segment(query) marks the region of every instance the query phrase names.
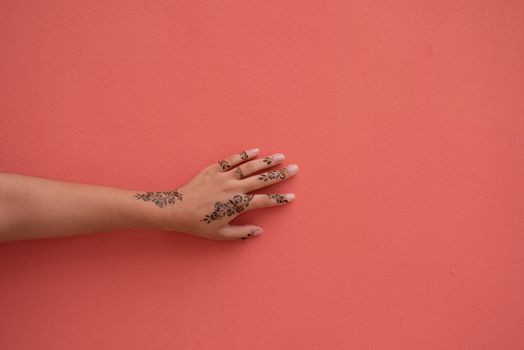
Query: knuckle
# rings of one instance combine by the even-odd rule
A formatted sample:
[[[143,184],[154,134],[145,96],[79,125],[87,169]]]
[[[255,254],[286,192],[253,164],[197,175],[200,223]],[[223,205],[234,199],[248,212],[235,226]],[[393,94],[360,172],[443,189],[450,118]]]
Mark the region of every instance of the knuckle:
[[[217,162],[218,165],[220,170],[222,171],[226,171],[230,169],[231,167],[231,161],[228,159],[224,159]]]
[[[237,189],[238,185],[238,183],[235,178],[230,178],[226,180],[228,181],[224,181],[221,187],[221,190],[225,192],[229,192],[229,191]]]
[[[232,177],[237,180],[238,179],[243,179],[245,176],[246,170],[244,170],[240,167],[242,166],[238,166],[230,173],[232,173]]]
[[[242,169],[244,173],[249,173],[254,172],[255,169],[253,164],[252,162],[249,162],[242,164],[243,169]]]
[[[202,170],[199,175],[201,178],[206,180],[207,181],[208,181],[215,176],[216,176],[216,174],[220,172],[219,167],[218,169],[217,164],[212,164]]]
[[[210,164],[206,167],[203,169],[202,173],[208,174],[214,172],[215,172],[220,168],[218,164],[219,163],[213,163],[211,164]]]

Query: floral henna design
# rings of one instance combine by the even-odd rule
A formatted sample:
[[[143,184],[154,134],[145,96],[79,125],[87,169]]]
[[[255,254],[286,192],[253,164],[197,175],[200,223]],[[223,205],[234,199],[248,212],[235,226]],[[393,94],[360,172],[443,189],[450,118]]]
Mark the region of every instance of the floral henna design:
[[[230,199],[224,202],[216,202],[213,212],[205,216],[201,221],[209,224],[213,221],[223,218],[227,215],[227,216],[231,216],[236,213],[239,213],[245,210],[248,206],[250,201],[251,201],[255,195],[251,194],[249,195],[235,195]]]
[[[245,160],[249,158],[249,157],[246,151],[242,151],[239,155],[240,155],[242,160]]]
[[[230,165],[226,160],[222,160],[218,162],[218,163],[223,171],[229,170],[231,166]]]
[[[272,158],[270,157],[265,157],[262,161],[266,163],[268,165],[270,165],[272,162]]]
[[[279,169],[281,170],[274,170],[267,173],[264,173],[259,176],[258,179],[263,181],[266,182],[272,180],[281,179],[285,179],[287,175],[286,174],[283,169]]]
[[[134,195],[134,198],[148,202],[152,202],[156,205],[161,208],[165,207],[169,204],[175,204],[176,200],[182,201],[182,194],[175,189],[175,190],[164,192],[152,192],[138,193]]]
[[[236,167],[238,168],[235,168],[235,173],[237,173],[238,174],[240,179],[243,179],[244,177],[243,173],[240,167]]]
[[[288,201],[285,197],[284,195],[278,194],[267,194],[267,196],[271,199],[273,199],[279,204],[287,203]]]

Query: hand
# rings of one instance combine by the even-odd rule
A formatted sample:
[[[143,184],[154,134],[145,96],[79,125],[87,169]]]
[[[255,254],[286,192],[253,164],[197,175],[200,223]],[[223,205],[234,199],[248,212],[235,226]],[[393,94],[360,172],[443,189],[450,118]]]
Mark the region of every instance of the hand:
[[[148,192],[136,194],[136,198],[146,201],[150,201],[166,214],[161,217],[161,227],[167,230],[187,233],[210,239],[246,239],[260,234],[264,231],[259,226],[251,225],[237,226],[228,223],[245,211],[288,204],[296,197],[293,193],[281,194],[247,194],[285,180],[297,173],[299,167],[295,164],[275,170],[268,170],[284,161],[284,155],[279,153],[259,159],[251,159],[259,155],[259,149],[255,148],[238,153],[216,163],[209,165],[201,171],[186,184],[174,190],[166,192]]]

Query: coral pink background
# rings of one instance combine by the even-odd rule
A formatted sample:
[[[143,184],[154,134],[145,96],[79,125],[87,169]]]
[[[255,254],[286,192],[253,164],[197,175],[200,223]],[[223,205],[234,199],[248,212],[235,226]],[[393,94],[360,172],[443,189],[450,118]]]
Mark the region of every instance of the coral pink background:
[[[236,222],[260,224],[266,231],[262,237],[248,241],[218,242],[156,231],[134,230],[0,245],[0,348],[12,349],[524,349],[524,25],[523,1],[68,1],[5,1],[0,2],[0,171],[135,189],[165,189],[186,181],[207,164],[248,147],[260,146],[263,155],[281,151],[302,168],[298,176],[270,191],[295,191],[298,199],[290,206],[246,213]]]

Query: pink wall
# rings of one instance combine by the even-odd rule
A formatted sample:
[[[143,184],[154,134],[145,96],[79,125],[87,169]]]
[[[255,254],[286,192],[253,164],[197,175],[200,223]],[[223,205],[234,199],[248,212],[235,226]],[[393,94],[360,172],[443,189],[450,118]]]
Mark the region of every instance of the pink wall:
[[[110,186],[159,189],[181,184],[206,165],[247,147],[259,146],[264,154],[281,151],[302,168],[298,176],[270,190],[296,192],[297,200],[289,206],[244,214],[237,222],[259,224],[267,231],[259,238],[243,242],[215,242],[177,234],[140,230],[0,245],[0,349],[524,349],[524,3],[520,1],[207,1],[61,1],[0,1],[0,170]]]

